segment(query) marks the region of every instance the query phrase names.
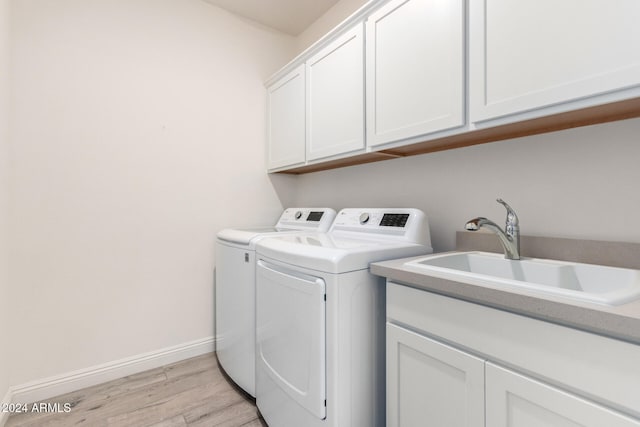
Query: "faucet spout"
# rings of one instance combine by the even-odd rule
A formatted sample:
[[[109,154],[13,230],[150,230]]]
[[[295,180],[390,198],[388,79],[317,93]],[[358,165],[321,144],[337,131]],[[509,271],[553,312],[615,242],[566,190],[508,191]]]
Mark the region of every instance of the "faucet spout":
[[[469,231],[476,231],[480,229],[486,222],[492,222],[487,219],[487,218],[482,217],[478,217],[468,221],[465,225],[465,229]]]
[[[505,202],[501,199],[496,200],[503,205],[507,210],[507,215],[505,228],[504,232],[496,223],[486,218],[482,217],[475,218],[469,221],[465,225],[465,229],[469,231],[476,231],[482,228],[486,228],[497,235],[503,247],[506,259],[520,260],[519,220],[514,210]]]

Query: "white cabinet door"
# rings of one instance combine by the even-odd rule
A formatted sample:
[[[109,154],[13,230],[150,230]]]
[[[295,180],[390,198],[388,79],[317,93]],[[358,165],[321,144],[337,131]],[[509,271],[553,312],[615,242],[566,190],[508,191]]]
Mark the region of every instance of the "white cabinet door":
[[[307,82],[307,160],[313,160],[364,149],[364,49],[363,24],[359,24],[334,41],[306,62]]]
[[[486,425],[493,427],[605,427],[640,427],[640,421],[626,416],[581,398],[506,369],[487,362],[486,367]]]
[[[267,88],[268,103],[267,107],[268,115],[268,170],[304,163],[305,159],[305,67],[301,65],[272,85]]]
[[[470,2],[470,87],[471,121],[475,122],[538,109],[580,99],[579,105],[571,105],[572,109],[632,97],[621,90],[640,86],[640,24],[640,2],[636,0],[562,0],[513,1],[509,0],[475,0]],[[595,95],[610,96],[601,101],[584,99]],[[546,115],[554,110],[539,110],[532,117]]]
[[[464,0],[393,0],[369,17],[366,24],[367,56],[367,146],[374,146],[464,125],[465,50],[464,45],[465,23]]]
[[[437,426],[456,427],[484,427],[484,361],[478,358],[428,338],[387,322],[387,426],[394,427]]]

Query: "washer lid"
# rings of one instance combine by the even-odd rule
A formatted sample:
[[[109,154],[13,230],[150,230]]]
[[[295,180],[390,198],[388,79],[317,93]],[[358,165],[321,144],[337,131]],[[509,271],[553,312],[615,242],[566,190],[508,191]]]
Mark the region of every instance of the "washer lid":
[[[217,236],[218,240],[224,241],[236,244],[249,246],[254,244],[260,238],[269,236],[284,232],[298,232],[302,231],[311,232],[317,231],[322,232],[328,231],[337,212],[330,208],[288,208],[282,214],[275,226],[235,229],[225,229],[218,232]]]
[[[267,239],[261,239],[256,245],[258,259],[267,258],[316,271],[336,274],[359,270],[368,269],[371,262],[428,254],[432,252],[431,247],[411,242],[369,238],[354,238],[322,233],[299,233],[288,235],[280,235]]]
[[[271,226],[269,227],[260,227],[241,229],[226,229],[222,230],[217,234],[217,238],[220,240],[243,245],[250,245],[253,240],[261,237],[273,235],[277,235],[277,233],[284,231],[292,231],[290,230],[284,230]]]

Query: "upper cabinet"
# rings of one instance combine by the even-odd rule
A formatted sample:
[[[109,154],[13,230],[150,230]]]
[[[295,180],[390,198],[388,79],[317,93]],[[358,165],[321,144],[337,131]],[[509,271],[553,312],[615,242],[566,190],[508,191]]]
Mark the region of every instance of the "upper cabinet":
[[[270,172],[302,173],[477,144],[640,116],[640,24],[640,1],[636,0],[543,0],[526,2],[505,0],[372,0],[286,66],[267,82],[268,100],[268,168]]]
[[[306,62],[307,90],[307,160],[313,160],[361,150],[365,148],[364,131],[364,42],[363,25],[359,24],[328,45]]]
[[[640,3],[636,0],[620,0],[613,2],[602,0],[542,0],[527,2],[516,2],[508,0],[475,0],[470,2],[470,104],[471,121],[476,122],[519,114],[509,122],[640,96],[640,49],[636,48],[640,40]],[[635,91],[624,90],[636,87]]]
[[[369,16],[366,23],[367,129],[367,145],[373,147],[464,125],[465,95],[465,13],[463,0],[392,0]]]
[[[293,166],[304,163],[305,159],[305,74],[304,65],[301,65],[271,85],[267,89],[267,108],[268,170],[289,166]]]

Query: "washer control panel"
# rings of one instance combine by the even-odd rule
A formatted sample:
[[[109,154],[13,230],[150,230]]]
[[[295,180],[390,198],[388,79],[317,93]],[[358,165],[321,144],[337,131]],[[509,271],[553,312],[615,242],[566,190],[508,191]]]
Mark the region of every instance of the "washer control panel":
[[[334,226],[360,226],[369,228],[376,227],[391,227],[402,228],[406,227],[412,214],[408,209],[395,210],[391,209],[387,210],[369,209],[358,210],[344,209],[337,215]]]
[[[428,224],[426,216],[423,212],[417,209],[407,208],[348,208],[340,211],[337,215],[331,228],[330,232],[334,233],[347,232],[351,233],[355,232],[380,237],[386,237],[404,240],[412,240],[417,239],[423,242],[426,238],[430,243]]]
[[[395,214],[391,213],[387,213],[382,215],[383,216],[380,222],[379,226],[400,227],[405,227],[409,218],[409,213],[403,213]]]
[[[378,225],[381,226],[404,227],[410,215],[405,213],[401,214],[384,213],[381,220],[379,221]],[[362,225],[369,223],[372,218],[370,213],[364,211],[359,217],[359,223]]]

